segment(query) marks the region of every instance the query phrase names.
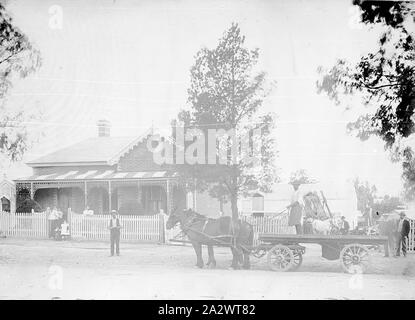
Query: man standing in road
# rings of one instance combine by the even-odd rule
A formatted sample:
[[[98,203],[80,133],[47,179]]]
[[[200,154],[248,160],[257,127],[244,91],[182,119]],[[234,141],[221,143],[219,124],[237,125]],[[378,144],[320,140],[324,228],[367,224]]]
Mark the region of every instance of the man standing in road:
[[[400,256],[400,249],[402,245],[402,252],[404,257],[406,257],[406,241],[409,234],[410,229],[410,225],[408,220],[405,217],[405,213],[401,211],[400,215],[400,219],[398,220],[397,237],[397,247],[396,256]]]
[[[111,256],[114,256],[114,247],[115,245],[115,250],[118,257],[120,255],[120,251],[119,247],[120,243],[120,229],[123,227],[120,223],[119,219],[117,216],[117,211],[112,209],[111,214],[111,218],[109,222],[109,226],[108,227],[110,231],[110,238],[111,246],[110,248],[111,252]]]

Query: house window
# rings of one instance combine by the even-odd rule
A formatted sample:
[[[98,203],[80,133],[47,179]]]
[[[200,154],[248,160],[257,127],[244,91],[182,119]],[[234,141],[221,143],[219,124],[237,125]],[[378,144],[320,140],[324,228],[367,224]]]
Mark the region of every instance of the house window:
[[[162,189],[160,186],[149,186],[145,189],[144,196],[145,198],[143,203],[145,204],[145,209],[150,213],[156,213],[160,211],[160,209],[164,209]]]
[[[10,212],[10,202],[7,198],[3,197],[1,199],[1,211],[8,212]]]

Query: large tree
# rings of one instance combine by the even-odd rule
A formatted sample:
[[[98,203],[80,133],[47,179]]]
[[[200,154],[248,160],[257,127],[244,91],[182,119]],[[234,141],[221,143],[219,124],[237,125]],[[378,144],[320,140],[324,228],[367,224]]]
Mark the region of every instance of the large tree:
[[[208,191],[210,195],[224,201],[230,201],[234,220],[238,218],[238,211],[237,200],[240,195],[248,195],[256,191],[269,192],[277,178],[274,162],[276,156],[272,134],[274,123],[273,115],[258,112],[265,96],[269,92],[266,88],[264,71],[256,73],[254,69],[258,59],[259,49],[249,50],[245,44],[245,38],[241,33],[239,24],[232,24],[230,28],[226,30],[216,47],[212,49],[204,48],[197,53],[194,64],[191,69],[191,83],[188,92],[189,109],[181,111],[178,117],[179,123],[184,126],[186,132],[192,131],[204,136],[205,146],[209,145],[209,129],[222,130],[229,134],[218,136],[214,143],[217,147],[215,155],[205,154],[204,150],[199,149],[196,153],[208,160],[204,163],[186,163],[178,166],[180,174],[189,186],[195,187],[199,191]],[[214,164],[209,163],[208,158],[217,160]],[[219,162],[225,153],[225,162]],[[241,148],[245,143],[249,148]],[[237,156],[230,151],[237,151]]]
[[[385,149],[391,150],[392,160],[403,162],[403,176],[407,199],[415,197],[414,188],[415,184],[414,175],[414,147],[409,138],[415,131],[415,73],[414,2],[378,1],[368,1],[354,0],[352,4],[360,8],[362,23],[372,27],[377,27],[381,32],[376,50],[361,57],[359,63],[353,64],[341,58],[331,69],[318,68],[323,75],[317,83],[318,92],[324,92],[338,104],[345,95],[360,95],[364,105],[368,108],[368,112],[362,115],[354,122],[348,125],[348,129],[363,140],[367,139],[371,136],[379,136],[385,143]]]
[[[8,91],[12,87],[12,83],[19,78],[24,78],[39,67],[41,62],[39,51],[33,47],[26,35],[21,32],[18,27],[14,25],[12,19],[7,13],[4,5],[0,3],[0,115],[0,153],[12,160],[17,160],[26,150],[28,146],[28,133],[23,122],[31,117],[24,111],[8,105],[6,100]]]

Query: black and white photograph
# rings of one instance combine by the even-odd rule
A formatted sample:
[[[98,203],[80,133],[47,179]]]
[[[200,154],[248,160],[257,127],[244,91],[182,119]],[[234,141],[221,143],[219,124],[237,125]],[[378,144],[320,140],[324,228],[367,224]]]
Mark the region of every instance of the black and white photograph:
[[[158,304],[151,319],[201,317],[205,315],[250,317],[259,312],[254,300],[415,300],[415,1],[310,0],[0,0],[0,300],[150,300]],[[185,300],[199,300],[200,307],[184,304]]]

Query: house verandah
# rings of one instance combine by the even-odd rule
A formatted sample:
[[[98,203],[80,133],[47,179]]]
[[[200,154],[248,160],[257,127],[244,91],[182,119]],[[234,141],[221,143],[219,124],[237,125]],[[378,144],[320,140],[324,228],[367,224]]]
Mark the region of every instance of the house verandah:
[[[114,209],[125,215],[152,215],[158,213],[162,210],[169,215],[173,207],[186,207],[186,194],[184,190],[178,183],[174,173],[165,171],[129,172],[119,172],[108,170],[90,170],[88,171],[72,171],[41,175],[36,175],[15,180],[17,199],[25,199],[29,198],[37,202],[43,209],[56,207],[65,213],[70,209],[75,213],[82,213],[87,206],[96,214],[106,214]]]

